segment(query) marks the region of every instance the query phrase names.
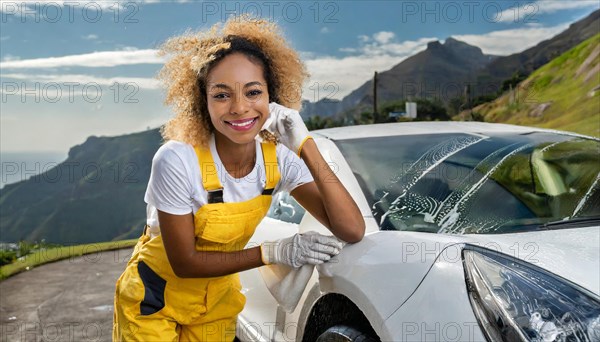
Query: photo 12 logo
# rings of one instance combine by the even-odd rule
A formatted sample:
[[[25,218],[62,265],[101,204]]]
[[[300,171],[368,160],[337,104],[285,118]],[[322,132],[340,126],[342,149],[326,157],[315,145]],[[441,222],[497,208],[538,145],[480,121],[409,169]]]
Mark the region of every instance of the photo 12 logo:
[[[406,23],[410,21],[419,21],[422,23],[432,22],[439,23],[441,22],[452,23],[464,22],[473,23],[479,19],[489,23],[505,22],[526,23],[536,23],[539,21],[534,17],[539,11],[539,5],[535,2],[531,1],[521,2],[517,1],[512,3],[506,2],[484,1],[403,1],[401,7],[401,22]]]
[[[20,98],[20,103],[26,103],[30,101],[37,103],[43,102],[52,103],[56,103],[62,100],[66,100],[70,103],[74,103],[76,98],[80,98],[89,103],[98,103],[106,92],[99,83],[93,82],[79,83],[81,82],[35,82],[31,83],[21,82],[7,81],[2,83],[0,88],[1,96],[1,102],[6,103],[12,98]],[[140,101],[136,97],[139,91],[140,87],[136,82],[115,82],[107,87],[112,100],[116,103],[137,103]]]
[[[1,165],[2,177],[2,183],[21,181],[29,179],[35,183],[70,183],[83,182],[90,183],[109,182],[122,184],[137,183],[141,181],[139,173],[140,168],[137,163],[133,162],[121,163],[107,163],[87,162],[83,163],[76,161],[66,161],[59,164],[54,162],[46,163],[41,163],[37,162],[30,164],[23,162],[2,161]]]
[[[91,341],[100,341],[104,338],[101,324],[94,322],[68,322],[54,323],[56,322],[43,323],[36,321],[23,321],[15,320],[15,322],[4,323],[0,326],[0,330],[2,337],[2,341]]]
[[[339,22],[337,16],[340,11],[338,2],[329,1],[327,2],[290,2],[268,1],[261,2],[249,1],[202,1],[202,23],[215,20],[226,21],[228,17],[246,13],[255,17],[266,18],[271,21],[279,19],[289,23],[296,23],[306,16],[306,20],[311,20],[315,23],[326,23],[330,24]]]
[[[28,23],[54,23],[63,22],[72,23],[77,22],[96,23],[102,20],[130,24],[139,22],[137,15],[139,11],[139,5],[134,2],[89,1],[1,1],[0,5],[1,23],[13,22]]]

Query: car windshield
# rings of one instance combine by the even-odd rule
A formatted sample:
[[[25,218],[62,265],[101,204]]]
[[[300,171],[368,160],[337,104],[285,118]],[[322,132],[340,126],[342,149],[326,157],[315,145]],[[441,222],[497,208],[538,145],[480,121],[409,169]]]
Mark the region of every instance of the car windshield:
[[[394,230],[465,234],[484,233],[505,233],[555,228],[551,221],[571,222],[600,215],[600,141],[552,132],[537,132],[527,134],[505,133],[489,135],[455,134],[441,134],[377,137],[335,141],[350,165],[371,207],[373,215],[382,230]]]

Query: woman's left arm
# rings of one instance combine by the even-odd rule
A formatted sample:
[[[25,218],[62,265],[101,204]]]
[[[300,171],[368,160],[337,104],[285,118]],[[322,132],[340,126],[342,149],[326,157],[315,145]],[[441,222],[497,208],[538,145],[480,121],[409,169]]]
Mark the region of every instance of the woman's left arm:
[[[335,236],[347,242],[354,243],[359,241],[363,238],[365,231],[365,223],[358,207],[347,190],[329,166],[320,153],[314,140],[309,138],[302,146],[301,156],[314,178],[314,182],[306,183],[295,188],[290,194],[319,221],[331,230]]]
[[[291,192],[292,196],[319,221],[331,230],[335,236],[347,242],[358,242],[363,238],[365,230],[365,223],[358,207],[346,189],[321,155],[314,140],[310,137],[309,132],[298,111],[272,102],[269,106],[270,117],[265,124],[265,128],[276,135],[281,143],[300,156],[304,161],[313,177],[314,181],[297,187]]]

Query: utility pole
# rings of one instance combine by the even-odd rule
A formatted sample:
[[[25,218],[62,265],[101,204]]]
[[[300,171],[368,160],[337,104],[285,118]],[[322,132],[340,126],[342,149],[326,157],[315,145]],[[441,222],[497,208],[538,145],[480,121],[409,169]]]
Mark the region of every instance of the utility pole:
[[[374,72],[373,85],[373,118],[374,124],[376,121],[377,116],[378,118],[377,103],[377,89],[378,75],[377,71]]]
[[[471,99],[471,89],[470,84],[467,84],[465,87],[464,91],[465,105],[467,107],[470,121],[471,120],[473,120],[472,116]]]

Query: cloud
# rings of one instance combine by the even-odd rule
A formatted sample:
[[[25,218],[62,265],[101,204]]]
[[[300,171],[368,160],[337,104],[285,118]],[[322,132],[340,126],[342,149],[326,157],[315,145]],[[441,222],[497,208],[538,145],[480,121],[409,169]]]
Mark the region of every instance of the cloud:
[[[538,0],[535,4],[539,6],[539,13],[552,13],[564,10],[570,9],[587,8],[591,7],[600,8],[600,3],[596,0],[586,0],[568,1],[546,0]]]
[[[0,39],[0,41],[5,41],[10,39],[10,36],[1,36]]]
[[[49,8],[64,7],[84,7],[92,9],[93,8],[108,9],[117,10],[116,5],[122,10],[124,4],[117,1],[100,1],[78,0],[19,0],[15,1],[0,1],[0,12],[8,14],[19,15],[23,13],[32,13],[32,11],[41,11],[42,13],[47,12]]]
[[[378,56],[385,55],[398,56],[402,57],[411,55],[424,49],[428,42],[438,40],[438,38],[432,37],[424,37],[426,38],[421,38],[415,41],[404,41],[400,43],[395,42],[383,43],[383,44],[376,41],[372,43],[366,44],[359,49],[364,54],[370,56]]]
[[[140,3],[149,4],[157,4],[161,3],[161,0],[139,0],[136,2]],[[181,3],[188,3],[192,1],[190,0],[177,0],[172,2],[177,3],[183,4]]]
[[[326,97],[330,99],[341,99],[366,81],[373,77],[374,71],[384,71],[401,62],[406,57],[400,57],[387,55],[375,56],[376,57],[363,55],[361,56],[351,56],[342,58],[328,57],[322,57],[309,60],[305,62],[311,75],[309,83],[303,88],[303,98],[308,100],[314,102]]]
[[[153,49],[135,50],[127,49],[129,50],[109,51],[102,51],[85,54],[43,58],[1,62],[0,66],[3,70],[10,69],[19,69],[69,67],[79,66],[82,67],[113,67],[123,65],[146,64],[160,64],[165,63],[163,59],[157,56],[157,50]]]
[[[596,0],[559,1],[557,0],[539,0],[534,2],[528,2],[522,3],[516,2],[517,6],[513,6],[499,13],[495,21],[506,23],[537,23],[539,20],[538,15],[554,13],[559,11],[572,10],[586,8],[600,8],[600,3]]]
[[[342,58],[330,56],[318,56],[310,55],[310,58],[304,60],[311,75],[310,82],[303,87],[303,98],[314,102],[325,97],[335,99],[341,99],[373,76],[374,71],[382,72],[389,69],[408,57],[425,49],[428,42],[438,39],[433,37],[423,38],[413,41],[395,42],[395,36],[392,32],[382,31],[369,36],[363,35],[358,36],[358,46],[339,49],[351,55]]]
[[[98,35],[92,34],[90,34],[86,36],[81,37],[84,39],[87,40],[95,40],[99,38]]]
[[[438,38],[432,37],[424,37],[417,40],[411,40],[400,42],[395,42],[395,35],[393,32],[381,31],[374,34],[370,37],[365,35],[358,35],[358,47],[351,47],[341,48],[339,51],[351,53],[357,53],[361,55],[376,56],[383,56],[388,55],[392,56],[405,57],[413,54],[425,48],[428,42],[438,40]]]
[[[8,79],[25,80],[29,82],[37,82],[47,84],[55,83],[59,85],[65,85],[65,90],[68,84],[77,83],[72,87],[83,87],[83,86],[95,83],[101,86],[113,86],[115,83],[124,85],[129,84],[141,89],[160,89],[160,84],[158,80],[151,78],[123,77],[99,77],[91,75],[77,74],[22,74],[16,73],[14,74],[3,74],[2,79]],[[3,81],[3,84],[8,84],[9,82]]]
[[[101,97],[96,93],[93,87],[87,90],[85,96],[80,88],[74,88],[72,100],[64,89],[57,102],[53,100],[56,96],[49,89],[38,101],[27,93],[25,97],[17,95],[8,95],[0,96],[3,100],[0,118],[1,151],[51,150],[67,152],[70,147],[83,142],[91,135],[102,136],[112,136],[145,130],[147,126],[155,127],[166,122],[173,114],[170,107],[163,105],[164,98],[159,90],[141,90],[137,92],[121,87],[118,93],[111,88],[102,87]]]
[[[373,39],[378,43],[382,44],[386,44],[395,37],[395,34],[392,32],[386,31],[382,31],[373,35]]]
[[[117,0],[113,1],[97,0],[24,0],[6,1],[2,0],[0,3],[0,13],[19,15],[22,13],[32,13],[32,11],[38,11],[45,12],[52,7],[85,7],[91,9],[107,9],[112,11],[123,10],[131,10],[131,6],[136,6],[142,4],[156,4],[160,3],[160,0],[143,0],[121,1]],[[177,0],[173,3],[189,3],[191,0]]]
[[[15,116],[10,115],[3,115],[1,116],[0,117],[0,121],[2,121],[2,123],[16,122],[19,119]],[[1,89],[0,91],[1,93]]]
[[[14,61],[20,60],[20,57],[18,56],[14,56],[10,54],[6,54],[2,59],[3,62]],[[2,63],[0,63],[0,66],[2,66]]]
[[[331,30],[327,27],[323,27],[320,29],[320,33],[322,34],[326,34],[331,32]]]
[[[508,55],[523,51],[528,48],[533,46],[544,40],[549,39],[568,28],[569,23],[564,23],[556,26],[548,27],[531,26],[523,28],[494,31],[485,34],[477,35],[452,35],[456,39],[467,43],[473,45],[480,47],[485,54],[502,55]],[[514,37],[520,37],[517,39]]]

